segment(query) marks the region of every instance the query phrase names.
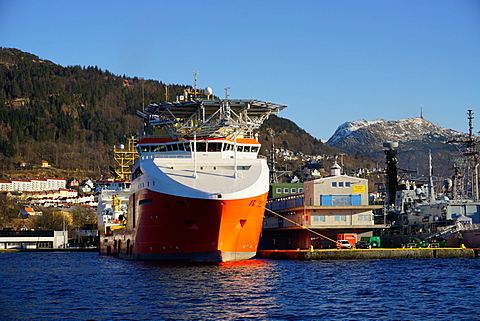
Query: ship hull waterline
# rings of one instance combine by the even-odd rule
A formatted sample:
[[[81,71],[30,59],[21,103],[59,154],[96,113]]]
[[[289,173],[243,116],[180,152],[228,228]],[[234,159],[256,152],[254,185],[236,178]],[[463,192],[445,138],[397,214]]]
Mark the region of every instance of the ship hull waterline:
[[[174,196],[148,190],[140,190],[130,196],[129,209],[126,228],[114,231],[113,235],[104,237],[101,241],[100,253],[117,255],[122,258],[138,260],[199,262],[219,262],[247,260],[255,256],[257,251],[262,225],[266,200],[268,193],[252,197],[231,200],[213,199],[198,199]]]

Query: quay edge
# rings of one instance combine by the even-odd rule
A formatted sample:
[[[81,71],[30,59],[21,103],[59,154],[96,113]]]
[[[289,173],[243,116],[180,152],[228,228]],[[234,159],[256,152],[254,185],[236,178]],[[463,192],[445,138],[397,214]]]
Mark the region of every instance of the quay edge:
[[[70,252],[98,252],[98,248],[47,248],[29,249],[25,249],[25,248],[21,249],[15,248],[11,248],[13,249],[0,249],[0,253],[4,253],[23,252],[65,252],[63,253]]]
[[[312,251],[306,250],[261,250],[257,252],[256,258],[292,260],[351,260],[374,259],[394,259],[417,258],[436,258],[471,257],[479,257],[480,249],[466,248],[420,248],[408,249],[400,248],[398,249],[368,249],[364,250],[358,249],[344,249],[316,250]]]

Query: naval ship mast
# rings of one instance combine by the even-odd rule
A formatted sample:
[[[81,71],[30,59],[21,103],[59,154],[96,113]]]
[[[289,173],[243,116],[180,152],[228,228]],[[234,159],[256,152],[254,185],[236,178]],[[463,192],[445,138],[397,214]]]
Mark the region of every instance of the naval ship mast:
[[[475,201],[479,200],[478,170],[479,164],[477,146],[478,141],[479,143],[479,137],[474,135],[473,130],[473,111],[468,109],[469,131],[468,137],[463,137],[455,139],[447,140],[446,143],[449,144],[461,145],[462,149],[458,147],[464,157],[454,161],[454,173],[452,178],[453,192],[453,199],[471,199]]]

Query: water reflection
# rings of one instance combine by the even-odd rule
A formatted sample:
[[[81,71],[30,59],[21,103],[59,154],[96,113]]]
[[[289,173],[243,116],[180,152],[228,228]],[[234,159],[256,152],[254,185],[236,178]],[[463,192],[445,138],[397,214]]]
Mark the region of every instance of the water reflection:
[[[174,264],[144,263],[144,267],[149,271],[152,288],[159,290],[153,293],[157,298],[157,309],[170,316],[179,319],[199,318],[206,313],[211,314],[214,319],[260,318],[265,315],[268,310],[276,307],[275,298],[269,294],[275,285],[272,281],[275,277],[275,262],[255,260],[222,263],[213,265],[191,264]]]

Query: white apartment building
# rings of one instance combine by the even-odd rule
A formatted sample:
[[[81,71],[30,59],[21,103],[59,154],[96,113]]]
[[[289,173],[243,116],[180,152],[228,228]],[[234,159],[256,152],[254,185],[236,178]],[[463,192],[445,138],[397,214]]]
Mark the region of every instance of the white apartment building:
[[[30,179],[31,183],[32,183],[32,187],[31,191],[43,191],[48,190],[48,183],[46,179]]]
[[[14,179],[7,181],[0,181],[0,191],[7,191],[24,192],[28,191],[30,192],[37,191],[58,190],[66,188],[66,180],[59,178],[47,178],[43,179],[28,179],[26,180]]]
[[[57,178],[46,178],[47,184],[47,189],[53,190],[57,190],[66,188],[66,181],[65,179]]]
[[[12,191],[22,192],[25,191],[30,191],[32,187],[31,181],[29,180],[21,180],[13,179],[12,181],[11,179],[12,187]]]

